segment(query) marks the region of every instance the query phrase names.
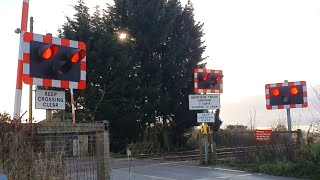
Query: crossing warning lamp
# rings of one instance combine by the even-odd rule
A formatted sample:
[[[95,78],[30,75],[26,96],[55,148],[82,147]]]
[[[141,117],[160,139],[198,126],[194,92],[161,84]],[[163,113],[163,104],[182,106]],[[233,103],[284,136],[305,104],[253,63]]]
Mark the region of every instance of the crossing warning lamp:
[[[24,33],[23,50],[23,81],[27,84],[31,84],[48,87],[54,87],[78,89],[85,89],[86,85],[86,47],[85,43],[66,39],[57,38],[50,35],[45,36],[31,33]]]
[[[194,72],[194,78],[195,92],[198,93],[222,93],[223,89],[222,85],[222,81],[223,75],[221,70],[200,69],[198,69],[197,67]]]
[[[38,50],[38,55],[44,60],[49,60],[55,56],[58,52],[59,50],[57,46],[52,44],[44,44],[46,45],[42,45]]]
[[[271,91],[273,96],[278,97],[280,94],[280,90],[277,88],[276,88]]]
[[[298,81],[296,82],[289,82],[272,84],[268,84],[265,86],[266,94],[266,105],[267,109],[281,109],[298,108],[308,107],[307,97],[307,93],[306,82],[304,81]]]

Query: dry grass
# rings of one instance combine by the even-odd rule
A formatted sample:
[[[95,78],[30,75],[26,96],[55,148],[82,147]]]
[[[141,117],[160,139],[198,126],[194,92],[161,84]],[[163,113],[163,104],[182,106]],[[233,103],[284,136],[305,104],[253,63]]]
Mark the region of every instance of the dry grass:
[[[32,179],[55,179],[54,175],[58,172],[63,175],[63,171],[65,168],[65,164],[63,160],[64,154],[59,151],[55,152],[54,154],[50,153],[50,156],[42,151],[43,143],[36,135],[36,131],[30,127],[26,126],[16,125],[2,121],[0,124],[0,168],[3,173],[7,175],[10,180]]]

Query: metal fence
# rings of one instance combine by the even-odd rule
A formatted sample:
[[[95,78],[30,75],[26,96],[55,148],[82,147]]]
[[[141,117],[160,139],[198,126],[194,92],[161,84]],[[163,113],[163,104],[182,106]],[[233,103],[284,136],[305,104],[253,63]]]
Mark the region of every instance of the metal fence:
[[[100,123],[94,124],[46,124],[20,125],[17,127],[10,124],[6,124],[10,130],[0,131],[0,151],[2,156],[0,162],[1,162],[0,169],[12,179],[26,179],[53,180],[57,179],[80,180],[99,180],[110,179],[109,154],[109,135],[104,124]]]

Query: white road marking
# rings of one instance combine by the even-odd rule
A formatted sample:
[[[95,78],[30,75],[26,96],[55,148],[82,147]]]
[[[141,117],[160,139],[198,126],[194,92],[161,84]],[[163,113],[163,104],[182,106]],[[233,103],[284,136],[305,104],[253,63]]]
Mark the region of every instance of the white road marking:
[[[228,171],[233,172],[244,172],[246,171],[236,170],[231,169],[219,168],[213,168],[216,170]]]
[[[212,169],[209,167],[195,166],[189,165],[176,164],[172,164],[172,165],[184,167],[195,168],[208,169]]]
[[[130,175],[144,176],[145,177],[154,178],[168,180],[176,180],[176,179],[161,177],[148,175],[136,173],[131,172]],[[117,171],[125,173],[129,173],[126,171],[122,171],[117,169],[113,169],[113,171]]]
[[[210,167],[206,167],[196,166],[187,165],[177,164],[178,163],[182,163],[186,161],[176,161],[174,162],[170,162],[156,163],[152,164],[136,165],[131,165],[131,168],[147,167],[153,166],[166,165],[182,166],[196,167],[200,168],[211,169]],[[124,167],[120,168],[114,168],[116,169],[120,169],[127,168],[129,167]]]
[[[225,176],[215,177],[219,179],[224,179],[234,177],[241,177],[250,176],[253,174],[238,174],[240,175],[229,176]]]
[[[233,176],[222,176],[220,177],[215,177],[219,179],[224,179],[232,177]]]

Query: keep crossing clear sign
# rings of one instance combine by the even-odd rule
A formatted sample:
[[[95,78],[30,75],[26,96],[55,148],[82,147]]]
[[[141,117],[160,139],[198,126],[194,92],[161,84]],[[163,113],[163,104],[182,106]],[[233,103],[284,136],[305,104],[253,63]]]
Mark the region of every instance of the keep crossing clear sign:
[[[197,110],[214,109],[220,109],[220,95],[218,94],[213,94],[209,95],[189,95],[189,110]]]
[[[65,91],[61,91],[47,90],[37,89],[35,93],[35,108],[38,109],[44,109],[61,110],[65,110]]]
[[[197,113],[197,122],[200,123],[214,122],[214,113]]]

